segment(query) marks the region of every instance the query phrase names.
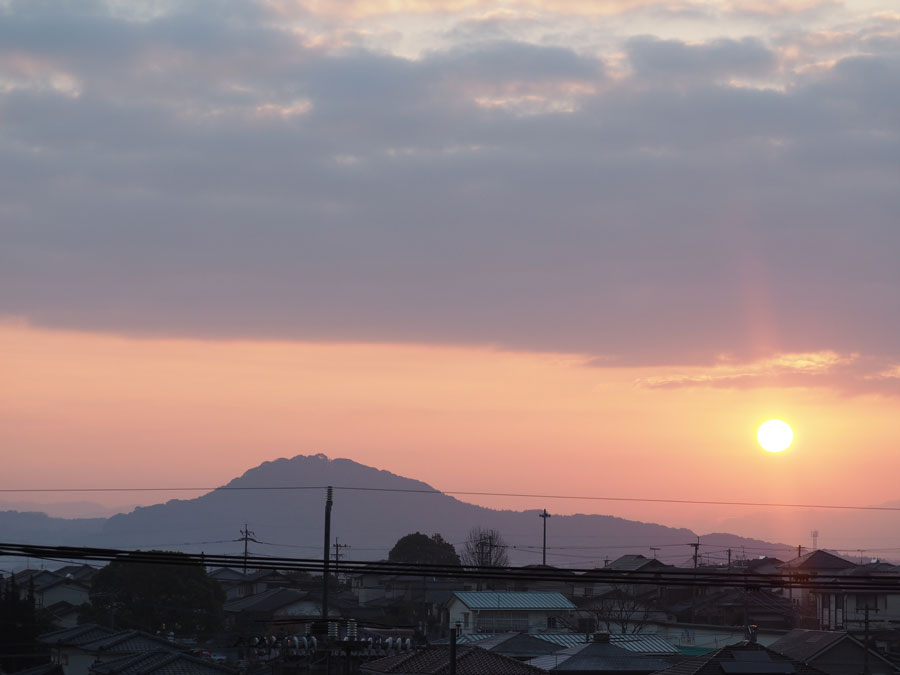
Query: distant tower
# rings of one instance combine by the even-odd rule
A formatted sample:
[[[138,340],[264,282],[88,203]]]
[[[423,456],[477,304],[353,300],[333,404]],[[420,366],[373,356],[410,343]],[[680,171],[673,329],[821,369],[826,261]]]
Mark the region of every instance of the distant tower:
[[[812,550],[814,551],[818,550],[818,544],[819,530],[814,530],[810,532],[812,539]]]

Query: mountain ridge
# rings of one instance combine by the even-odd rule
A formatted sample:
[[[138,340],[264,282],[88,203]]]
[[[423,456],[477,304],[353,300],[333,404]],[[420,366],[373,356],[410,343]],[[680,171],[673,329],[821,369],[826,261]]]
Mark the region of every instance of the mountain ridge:
[[[384,559],[397,539],[411,532],[438,533],[459,548],[473,526],[497,528],[510,546],[509,553],[512,564],[528,564],[541,562],[541,523],[537,517],[541,509],[518,511],[481,507],[442,493],[424,482],[350,460],[317,454],[270,460],[250,468],[221,487],[193,499],[175,499],[101,519],[92,519],[88,529],[74,531],[68,541],[35,543],[60,543],[121,548],[162,548],[174,550],[201,550],[208,553],[239,553],[239,532],[246,525],[255,533],[251,548],[255,554],[321,558],[325,485],[335,486],[331,534],[349,546],[342,554],[355,560]],[[698,535],[689,529],[624,519],[613,515],[575,514],[554,516],[547,528],[548,564],[571,567],[595,567],[626,553],[656,554],[666,562],[688,563]],[[721,533],[698,537],[707,552],[711,547],[753,550],[786,556],[794,547]],[[726,559],[719,550],[709,562]],[[60,529],[50,528],[48,533],[59,537]]]

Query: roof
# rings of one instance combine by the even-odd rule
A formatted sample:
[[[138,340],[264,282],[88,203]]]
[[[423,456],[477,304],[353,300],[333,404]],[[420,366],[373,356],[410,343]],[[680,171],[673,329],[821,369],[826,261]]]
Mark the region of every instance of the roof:
[[[112,654],[131,654],[154,651],[161,649],[175,651],[175,645],[166,638],[137,630],[126,630],[79,645],[82,650],[93,652],[102,652]]]
[[[533,659],[528,663],[550,671],[572,671],[648,673],[668,667],[668,663],[656,657],[643,656],[609,643],[589,642],[562,650],[554,654]]]
[[[525,592],[503,591],[457,591],[452,594],[471,609],[485,610],[498,609],[533,610],[575,610],[575,605],[558,592]]]
[[[552,653],[560,649],[559,645],[541,639],[536,635],[518,632],[510,632],[497,634],[486,637],[476,642],[471,642],[475,646],[518,659],[528,659]]]
[[[649,655],[677,655],[682,652],[675,646],[657,634],[610,634],[610,643],[614,645],[635,653]],[[585,644],[593,640],[593,635],[584,633],[550,633],[543,632],[528,634],[529,637],[548,642],[561,648],[573,647]],[[498,634],[482,633],[461,634],[457,639],[458,644],[474,644],[491,649],[483,641],[498,637]],[[499,635],[510,635],[510,632]],[[445,643],[446,639],[438,642]]]
[[[43,643],[48,644],[70,646],[79,646],[106,637],[113,635],[117,632],[105,627],[94,624],[85,624],[77,626],[63,629],[40,635],[38,640]]]
[[[169,650],[161,649],[132,655],[102,663],[95,663],[91,668],[91,672],[100,675],[216,675],[231,674],[236,672],[230,668],[205,660],[182,653]]]
[[[848,569],[856,566],[855,563],[823,550],[816,550],[786,562],[779,566],[782,569],[795,569],[811,571],[836,571]]]
[[[648,567],[652,569],[672,567],[654,558],[648,558],[639,554],[628,554],[618,558],[602,569],[608,570],[627,571],[637,571]]]
[[[41,665],[32,667],[22,671],[18,671],[13,675],[63,675],[64,672],[60,664],[52,663],[47,663]]]
[[[858,646],[861,654],[864,649],[863,643],[848,633],[839,631],[827,631],[794,629],[768,646],[770,649],[792,659],[808,663],[843,642],[850,642]],[[870,656],[890,665],[893,670],[897,667],[874,650],[869,649]]]
[[[448,675],[450,671],[450,653],[449,646],[431,646],[423,649],[382,658],[363,664],[360,669],[364,673],[398,673],[422,675]],[[456,675],[484,675],[488,673],[495,675],[533,675],[547,672],[509,657],[470,645],[458,645],[456,656]]]
[[[712,651],[706,654],[688,659],[658,672],[657,675],[822,675],[821,671],[796,660],[789,658],[756,643],[741,642]]]
[[[241,612],[246,611],[267,613],[276,611],[281,608],[308,598],[309,594],[303,591],[281,588],[274,588],[261,593],[225,602],[224,610],[228,612]]]
[[[791,631],[771,644],[770,649],[790,658],[805,662],[845,639],[851,637],[845,632],[795,629]]]

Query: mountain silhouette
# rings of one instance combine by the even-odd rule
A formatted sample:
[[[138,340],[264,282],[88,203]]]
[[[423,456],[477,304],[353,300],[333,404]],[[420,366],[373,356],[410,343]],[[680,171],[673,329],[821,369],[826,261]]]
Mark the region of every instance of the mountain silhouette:
[[[331,537],[350,547],[341,550],[345,560],[383,560],[398,538],[412,532],[439,533],[460,550],[471,527],[497,528],[509,546],[510,563],[520,565],[541,563],[542,523],[537,509],[526,511],[496,510],[474,505],[435,491],[428,484],[345,459],[330,459],[320,454],[265,462],[218,489],[194,499],[170,501],[109,517],[97,531],[95,518],[90,529],[77,534],[81,545],[237,554],[243,551],[240,531],[246,524],[256,540],[248,542],[252,554],[322,559],[325,486],[335,486]],[[627,553],[656,554],[667,563],[688,564],[698,535],[690,530],[628,520],[608,515],[554,515],[547,525],[548,564],[564,567],[594,567]],[[771,543],[727,534],[703,535],[701,550],[732,548],[736,559],[743,545],[751,558],[763,552],[790,558],[792,547],[780,545],[776,551]],[[724,551],[717,551],[718,559],[724,560]]]

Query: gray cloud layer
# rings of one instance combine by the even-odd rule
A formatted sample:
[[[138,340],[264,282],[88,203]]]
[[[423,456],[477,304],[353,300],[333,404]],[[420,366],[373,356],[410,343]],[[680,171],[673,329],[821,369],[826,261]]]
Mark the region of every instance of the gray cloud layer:
[[[756,37],[694,44],[639,36],[624,42],[627,72],[613,77],[604,58],[557,46],[490,40],[406,59],[363,47],[332,47],[281,27],[252,6],[134,20],[97,7],[12,3],[0,20],[0,312],[40,324],[150,334],[497,344],[513,348],[576,351],[633,364],[703,363],[724,352],[747,358],[778,351],[838,350],[900,361],[900,226],[900,41],[882,36],[876,47],[820,66],[786,73],[778,52]]]

